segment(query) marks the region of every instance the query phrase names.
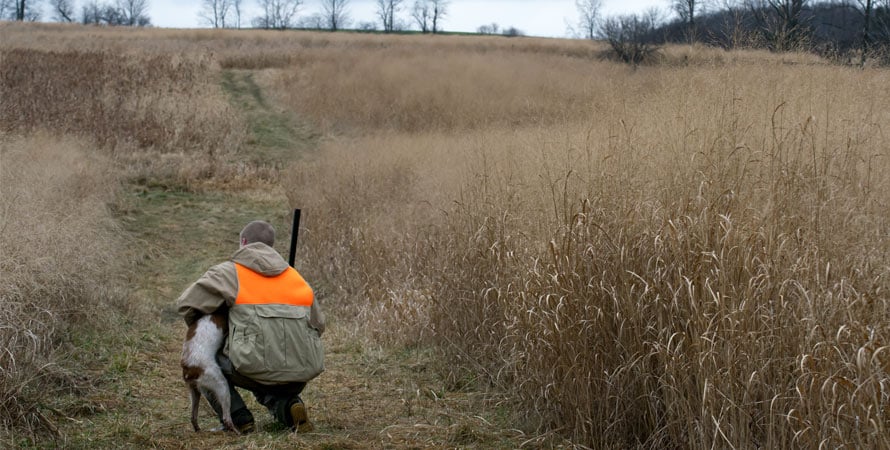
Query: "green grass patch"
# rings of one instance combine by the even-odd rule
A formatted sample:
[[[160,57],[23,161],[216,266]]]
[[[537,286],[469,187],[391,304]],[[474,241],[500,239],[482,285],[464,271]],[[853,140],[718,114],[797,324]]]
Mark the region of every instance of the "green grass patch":
[[[234,436],[209,434],[195,435],[188,424],[188,396],[180,377],[178,362],[185,327],[176,311],[175,302],[180,292],[211,266],[224,261],[238,248],[238,233],[246,222],[257,219],[270,220],[279,230],[286,230],[290,218],[284,195],[258,195],[254,192],[190,192],[140,184],[129,186],[128,195],[116,212],[119,222],[132,239],[133,244],[127,257],[133,264],[129,278],[131,308],[121,316],[109,315],[106,328],[100,333],[86,330],[75,334],[72,344],[83,349],[81,363],[97,382],[95,388],[60,397],[52,407],[60,416],[65,448],[118,448],[125,443],[128,448],[179,448],[184,438],[193,439],[194,445],[209,448],[224,448],[236,442]],[[201,424],[207,429],[215,425],[208,408],[202,406]],[[287,433],[269,429],[268,443],[287,440]],[[252,408],[260,418],[265,412],[253,403]],[[281,241],[278,250],[285,250],[286,242]],[[39,448],[50,443],[32,443]]]
[[[312,127],[299,120],[294,113],[276,108],[267,101],[262,89],[255,81],[253,72],[245,70],[226,70],[222,72],[221,87],[229,96],[231,104],[240,110],[248,125],[249,135],[244,148],[239,156],[255,165],[283,168],[290,162],[299,158],[316,147],[319,137]]]

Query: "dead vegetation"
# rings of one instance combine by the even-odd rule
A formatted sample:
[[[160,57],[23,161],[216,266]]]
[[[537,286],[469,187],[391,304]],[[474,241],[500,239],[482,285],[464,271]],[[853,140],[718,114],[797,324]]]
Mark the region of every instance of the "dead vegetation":
[[[831,447],[888,448],[888,311],[890,186],[887,179],[888,71],[834,67],[809,55],[773,55],[750,51],[727,52],[691,47],[667,47],[661,64],[633,69],[598,58],[590,43],[489,38],[151,30],[127,31],[35,25],[43,40],[23,39],[24,25],[3,25],[2,59],[79,53],[138,68],[146,61],[180,75],[160,73],[144,80],[148,100],[171,84],[168,100],[118,104],[106,101],[35,103],[6,88],[14,103],[0,122],[19,148],[37,129],[64,130],[85,139],[109,133],[106,143],[135,138],[131,152],[175,152],[204,161],[211,148],[243,147],[241,119],[202,113],[219,107],[218,70],[250,70],[270,105],[311,122],[324,132],[320,148],[280,174],[289,202],[306,210],[301,260],[342,327],[341,358],[355,345],[369,377],[405,377],[372,349],[422,349],[440,364],[422,367],[445,377],[441,389],[389,392],[406,408],[378,430],[337,406],[320,410],[332,436],[301,444],[359,446],[344,430],[358,424],[381,446],[581,446],[595,448]],[[222,158],[217,171],[179,171],[180,187],[203,175],[214,187],[223,173],[251,177],[242,164]],[[516,426],[491,426],[492,416],[436,411],[456,398],[480,396],[480,400],[462,403],[504,412],[499,420]],[[340,372],[318,388],[321,397],[351,384]],[[104,92],[121,80],[110,77],[101,83],[81,81],[87,89]],[[59,109],[88,105],[108,116]],[[136,124],[151,110],[157,116],[143,132]],[[188,133],[174,132],[180,120],[196,120]],[[31,111],[36,120],[17,122],[15,111]],[[109,116],[110,131],[88,119]],[[213,134],[221,129],[234,134],[234,141]],[[273,437],[269,447],[295,444]],[[130,164],[127,174],[139,176],[141,166]],[[146,445],[174,445],[169,441],[139,441]],[[50,77],[69,77],[47,66]]]
[[[587,62],[592,74],[587,79],[546,57],[509,55],[528,64],[506,63],[489,54],[490,64],[518,69],[541,61],[538,71],[565,93],[549,96],[528,80],[511,83],[506,101],[498,89],[480,89],[457,103],[449,81],[472,71],[476,87],[496,82],[506,70],[478,71],[474,56],[449,55],[454,72],[405,68],[393,76],[386,67],[365,71],[361,90],[333,51],[326,60],[282,70],[280,89],[318,78],[331,102],[343,102],[343,107],[293,101],[314,118],[336,110],[336,124],[349,123],[374,135],[330,142],[317,163],[299,167],[287,185],[293,203],[325,212],[324,218],[309,219],[307,240],[326,279],[341,281],[347,298],[366,298],[357,315],[385,340],[440,348],[452,390],[483,385],[510,392],[526,428],[560,431],[576,443],[596,448],[814,447],[820,445],[887,448],[887,284],[888,183],[879,173],[887,168],[885,90],[888,72],[855,70],[821,64],[790,64],[735,55],[716,64],[652,67],[636,71],[600,62]],[[556,121],[537,101],[573,97],[583,101],[562,104],[568,110],[583,108]],[[439,64],[412,53],[384,58],[391,49],[356,57],[353,67],[371,60],[423,60],[428,68]],[[377,119],[387,113],[411,118],[417,126]],[[508,101],[526,98],[530,114],[517,114]],[[432,76],[443,89],[398,89],[426,83]],[[476,118],[442,125],[448,116]],[[526,121],[538,111],[548,119]],[[381,99],[400,103],[383,108]]]
[[[67,364],[68,355],[78,352],[67,341],[73,330],[102,316],[111,319],[123,304],[113,282],[116,270],[109,270],[109,265],[126,263],[115,260],[123,244],[123,240],[105,204],[113,200],[118,190],[117,177],[108,160],[84,142],[72,138],[61,139],[39,134],[26,138],[0,135],[0,247],[3,255],[0,262],[0,428],[16,430],[30,437],[58,431],[41,406],[56,396],[89,387],[90,383],[78,369]]]
[[[0,106],[0,131],[17,134],[50,133],[59,136],[73,136],[89,141],[118,160],[132,166],[142,176],[166,178],[182,182],[212,177],[239,147],[244,135],[244,126],[219,90],[217,76],[210,58],[178,54],[154,55],[134,55],[104,50],[49,50],[22,48],[0,48],[0,95],[4,100]]]

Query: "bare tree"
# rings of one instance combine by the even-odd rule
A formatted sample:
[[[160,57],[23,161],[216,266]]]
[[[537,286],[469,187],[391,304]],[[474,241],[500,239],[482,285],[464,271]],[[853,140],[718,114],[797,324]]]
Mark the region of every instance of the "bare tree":
[[[431,8],[432,33],[437,33],[441,31],[439,24],[447,15],[450,4],[450,0],[429,0]]]
[[[871,56],[874,50],[888,52],[890,52],[890,0],[857,0],[852,6],[859,12],[862,17],[862,28],[860,32],[860,47],[861,57],[860,64],[865,64],[867,59]]]
[[[93,0],[83,5],[81,11],[81,22],[86,25],[89,24],[99,24],[100,12],[101,8],[97,1]]]
[[[431,20],[431,13],[430,2],[426,0],[416,0],[411,11],[411,15],[423,34],[429,33],[429,27]]]
[[[53,19],[60,22],[74,22],[74,6],[71,0],[51,0],[50,2],[53,12]]]
[[[241,28],[242,6],[243,0],[231,0],[232,9],[235,15],[235,27],[239,29]]]
[[[477,33],[485,35],[497,34],[500,30],[500,26],[496,23],[492,23],[487,25],[483,25],[477,28]]]
[[[615,55],[624,62],[635,66],[652,57],[660,48],[660,43],[655,35],[655,31],[659,24],[657,15],[654,11],[643,15],[632,14],[607,18],[602,24],[600,31],[602,37],[607,40]]]
[[[201,9],[198,14],[200,19],[205,23],[214,28],[225,28],[227,25],[227,17],[228,17],[233,5],[231,0],[201,0]]]
[[[24,7],[20,4],[20,0],[0,0],[0,20],[22,20],[24,19],[19,19],[20,11],[24,10]],[[30,7],[26,9],[31,9]]]
[[[349,21],[349,15],[348,10],[349,0],[322,0],[322,5],[323,13],[328,29],[332,31],[336,31],[346,26]]]
[[[383,25],[383,30],[388,33],[395,31],[397,26],[396,19],[396,14],[399,10],[404,0],[376,0],[377,6],[377,15]]]
[[[861,56],[860,64],[864,65],[869,54],[872,41],[871,31],[871,27],[874,16],[875,0],[857,0],[856,3],[859,7],[858,9],[863,17],[863,25],[861,33],[861,42],[860,46]]]
[[[10,16],[10,12],[14,11],[15,6],[13,2],[18,0],[0,0],[0,20],[3,20]]]
[[[441,31],[439,24],[448,13],[448,9],[450,5],[450,0],[415,0],[411,13],[412,18],[422,32],[426,33],[430,32],[435,33]]]
[[[300,18],[296,23],[296,28],[302,29],[306,29],[323,30],[327,29],[326,19],[325,15],[320,13],[316,13],[309,16],[305,16]]]
[[[885,46],[890,47],[890,0],[883,0],[882,4],[876,10],[874,27],[875,34],[878,38]],[[886,56],[890,59],[890,54]]]
[[[100,4],[97,0],[93,0],[83,5],[81,20],[83,24],[102,24],[114,26],[146,26],[150,25],[150,19],[146,14],[148,6],[147,0],[119,0],[115,3],[110,3]]]
[[[808,4],[808,0],[751,0],[748,6],[759,24],[760,30],[770,47],[776,51],[785,51],[799,47],[805,41],[807,34],[807,29],[803,13]]]
[[[39,4],[36,6],[34,1],[27,2],[26,0],[0,0],[0,19],[8,18],[12,20],[23,21],[30,21],[32,22],[40,20],[40,9]]]
[[[716,28],[709,31],[710,41],[726,49],[732,49],[751,44],[752,33],[750,31],[752,26],[749,22],[750,14],[746,13],[744,4],[731,0],[723,0],[717,7],[722,9],[721,17],[721,21]]]
[[[582,34],[584,38],[592,40],[596,39],[599,26],[600,14],[602,4],[602,0],[576,0],[576,6],[579,16],[578,31]]]
[[[148,0],[117,0],[117,7],[123,18],[123,23],[120,25],[137,26],[145,26],[150,25],[150,20],[147,15],[148,5]]]
[[[672,8],[683,22],[692,26],[695,26],[695,20],[703,11],[705,5],[703,0],[671,0],[671,6]]]
[[[302,0],[260,0],[259,2],[262,9],[262,15],[254,19],[254,26],[259,28],[276,29],[286,29],[294,26],[297,13],[299,8],[302,4]]]
[[[671,0],[671,6],[686,26],[686,32],[687,40],[693,43],[696,39],[697,32],[696,27],[696,18],[703,12],[705,5],[704,0]]]
[[[375,22],[367,21],[363,21],[358,23],[356,29],[360,31],[367,32],[373,32],[377,30],[377,25]]]
[[[502,35],[508,37],[516,37],[525,36],[525,33],[521,30],[513,26],[509,26],[511,27],[506,28],[502,31]]]
[[[122,11],[116,5],[109,3],[101,4],[96,0],[92,0],[82,6],[82,11],[81,20],[83,24],[120,26],[127,25],[127,21]]]

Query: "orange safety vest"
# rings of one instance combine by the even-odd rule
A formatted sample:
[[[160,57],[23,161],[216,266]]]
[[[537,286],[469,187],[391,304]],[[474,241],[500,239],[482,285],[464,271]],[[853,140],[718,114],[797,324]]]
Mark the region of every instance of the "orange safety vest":
[[[253,305],[276,304],[309,307],[313,304],[314,296],[312,289],[297,271],[290,266],[279,275],[268,277],[258,273],[240,264],[235,263],[238,280],[238,293],[234,304],[247,305]]]

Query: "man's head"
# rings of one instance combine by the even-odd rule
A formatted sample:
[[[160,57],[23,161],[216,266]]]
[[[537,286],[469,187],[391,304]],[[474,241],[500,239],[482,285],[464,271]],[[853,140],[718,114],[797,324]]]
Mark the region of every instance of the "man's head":
[[[245,246],[252,243],[261,242],[271,247],[274,245],[275,233],[274,229],[271,224],[264,221],[252,221],[244,227],[240,234],[240,243],[241,247]]]

